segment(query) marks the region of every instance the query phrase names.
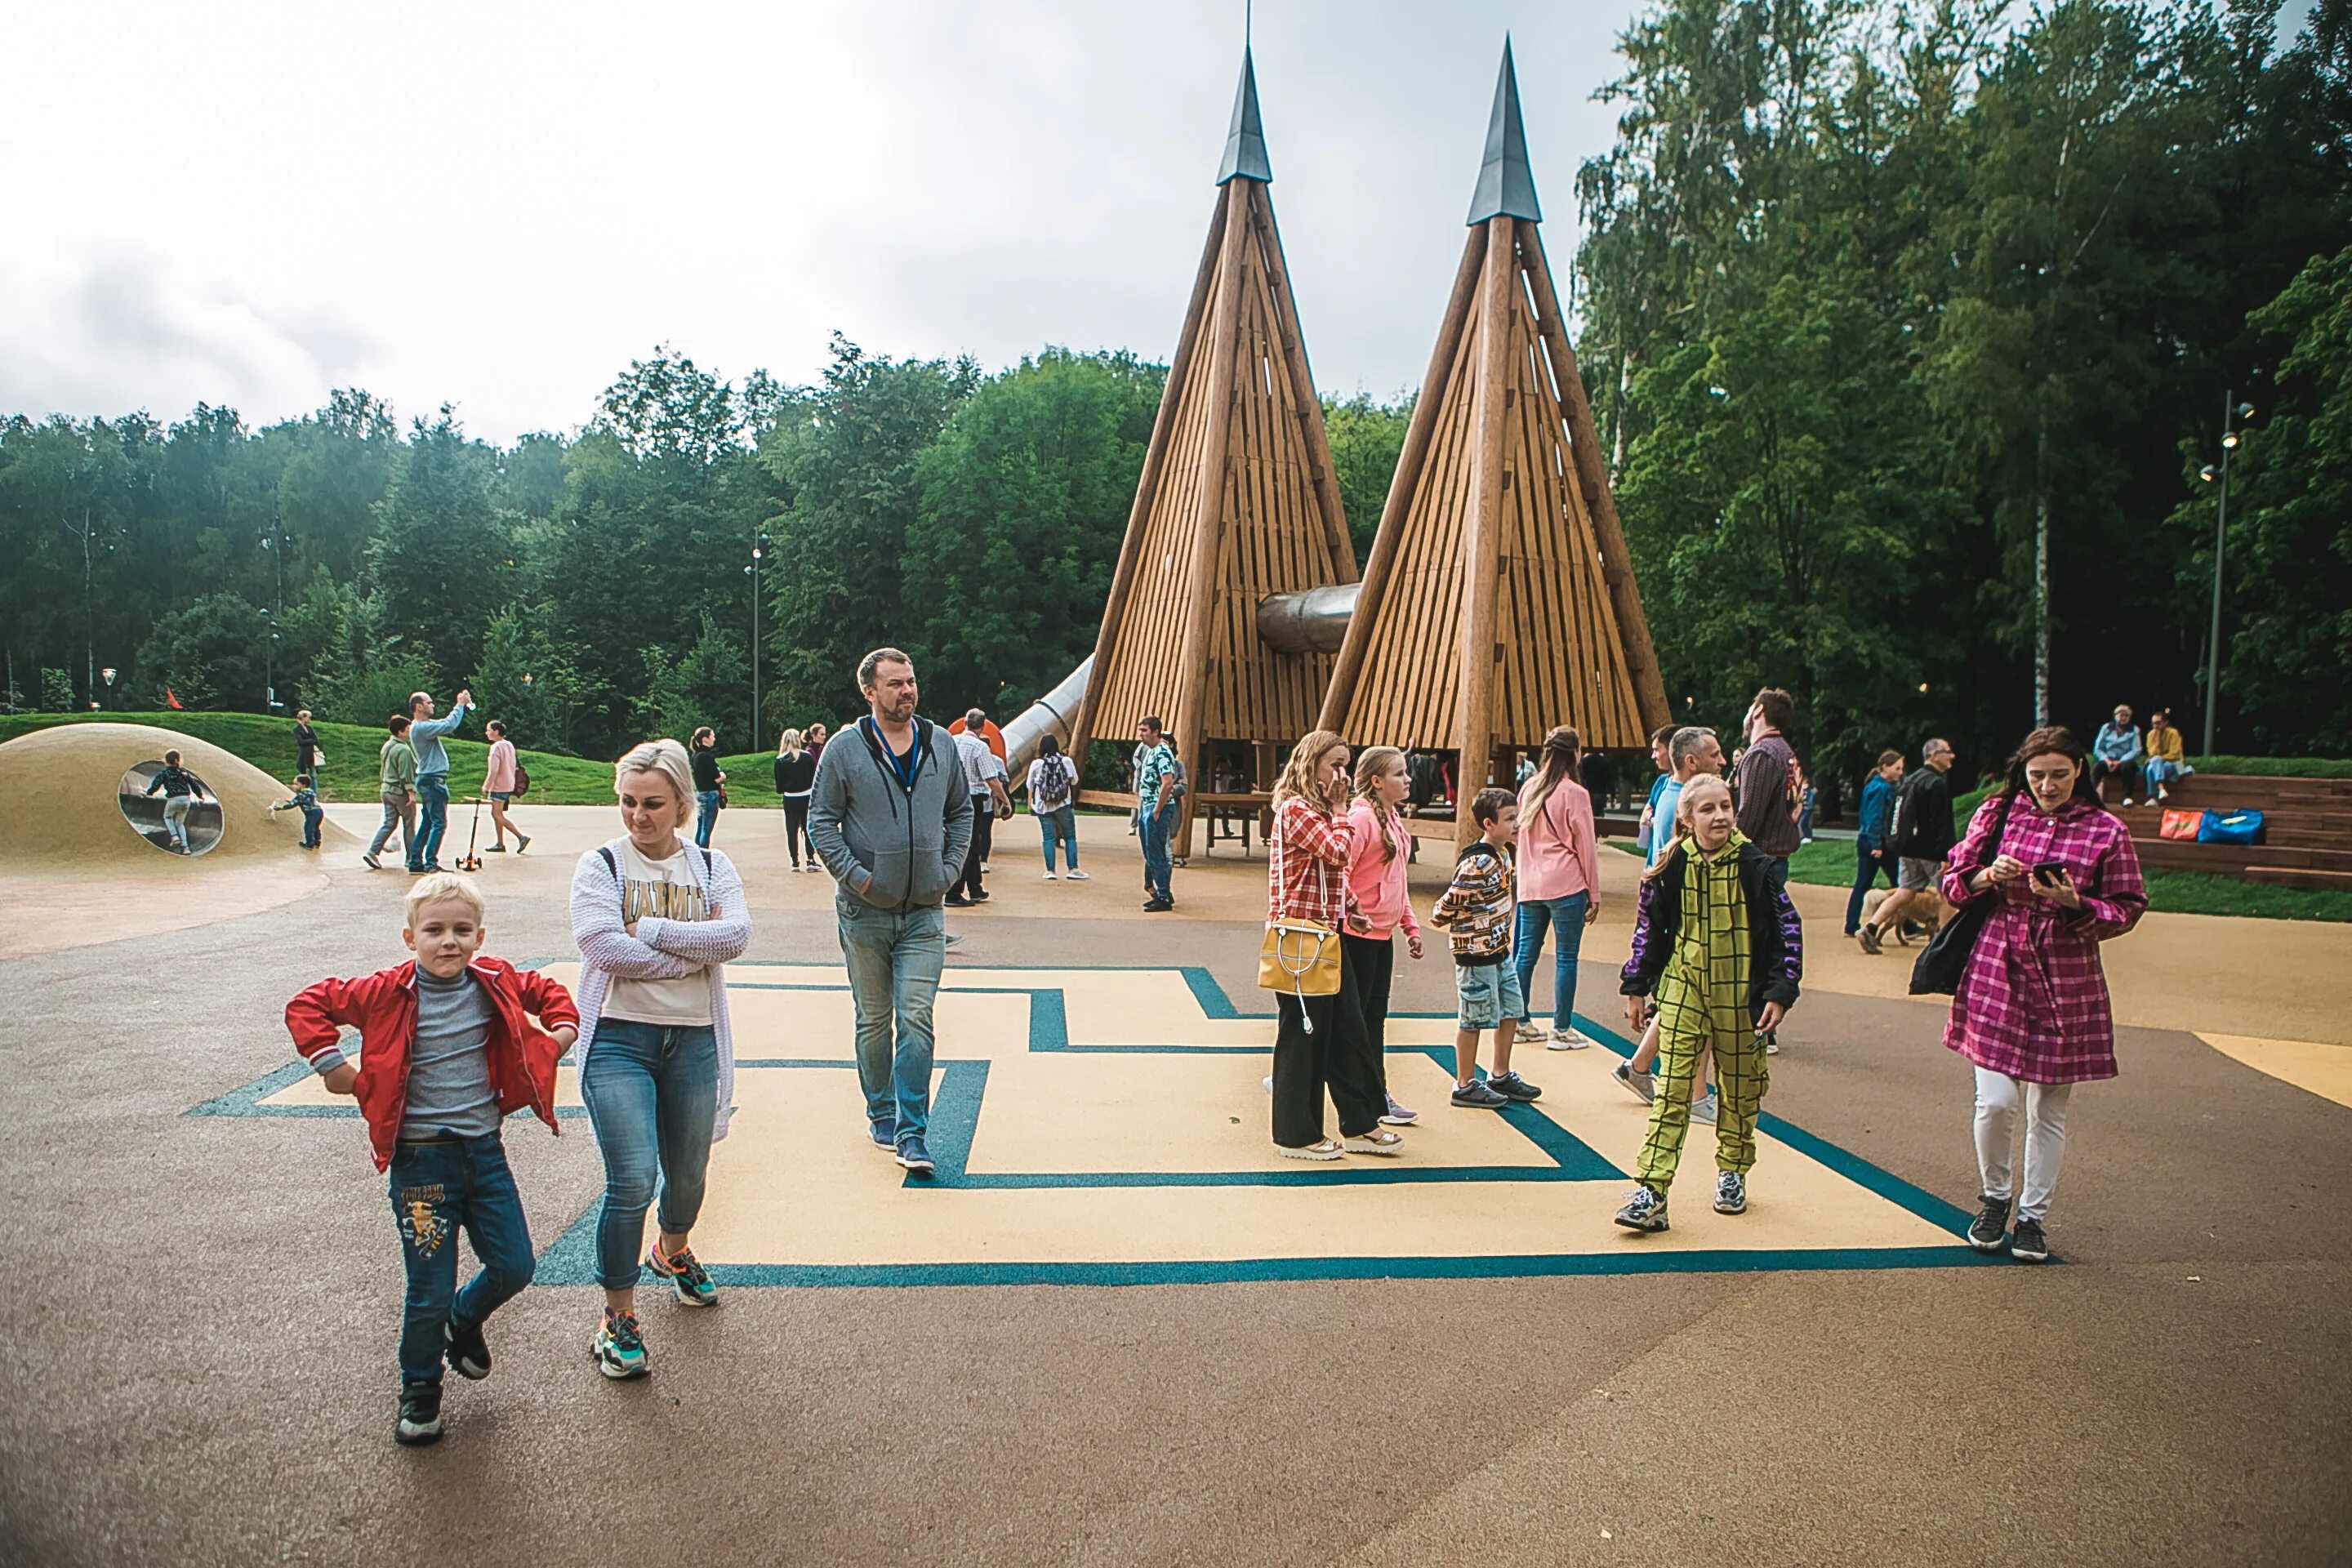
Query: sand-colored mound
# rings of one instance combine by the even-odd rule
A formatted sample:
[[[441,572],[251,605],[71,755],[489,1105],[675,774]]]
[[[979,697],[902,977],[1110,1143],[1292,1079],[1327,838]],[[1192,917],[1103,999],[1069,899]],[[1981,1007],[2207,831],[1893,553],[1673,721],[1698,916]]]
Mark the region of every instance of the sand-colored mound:
[[[233,753],[196,738],[155,727],[124,724],[66,724],[29,733],[0,746],[0,871],[22,874],[74,871],[158,877],[189,877],[265,862],[289,868],[356,846],[350,834],[329,822],[323,826],[324,848],[307,853],[299,848],[301,824],[299,812],[268,813],[269,805],[287,796],[288,787]],[[200,856],[181,857],[159,849],[125,818],[118,803],[118,788],[126,770],[173,749],[220,804],[222,835],[217,845]]]

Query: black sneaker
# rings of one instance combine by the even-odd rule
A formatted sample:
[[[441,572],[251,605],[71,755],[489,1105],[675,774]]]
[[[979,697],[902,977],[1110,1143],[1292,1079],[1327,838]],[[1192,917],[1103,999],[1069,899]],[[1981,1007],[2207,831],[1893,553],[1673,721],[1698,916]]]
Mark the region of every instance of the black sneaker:
[[[2047,1260],[2052,1255],[2040,1220],[2020,1216],[2014,1227],[2011,1248],[2011,1256],[2021,1262],[2036,1263]]]
[[[956,908],[972,908],[973,900],[960,894],[951,894],[945,897],[942,901],[945,906]]]
[[[1539,1099],[1542,1092],[1540,1089],[1523,1079],[1517,1071],[1513,1070],[1498,1076],[1490,1076],[1486,1081],[1487,1088],[1507,1100],[1517,1102],[1530,1102]]]
[[[2006,1239],[2011,1204],[2011,1199],[1983,1196],[1980,1200],[1980,1208],[1968,1233],[1968,1242],[1978,1251],[1990,1253],[1999,1251]]]
[[[1483,1080],[1456,1086],[1450,1097],[1451,1103],[1456,1107],[1485,1110],[1498,1110],[1507,1107],[1512,1101]]]
[[[479,1381],[490,1374],[492,1362],[481,1326],[464,1324],[453,1317],[445,1326],[446,1358],[449,1365],[467,1380]]]
[[[1145,902],[1142,907],[1144,912],[1167,912],[1173,910],[1172,900],[1163,900],[1155,898]]]
[[[436,1381],[403,1381],[394,1433],[395,1442],[403,1446],[425,1446],[438,1442],[444,1433],[441,1408],[441,1384]]]
[[[1879,955],[1884,952],[1876,923],[1871,922],[1861,927],[1858,938],[1861,948],[1865,954]]]

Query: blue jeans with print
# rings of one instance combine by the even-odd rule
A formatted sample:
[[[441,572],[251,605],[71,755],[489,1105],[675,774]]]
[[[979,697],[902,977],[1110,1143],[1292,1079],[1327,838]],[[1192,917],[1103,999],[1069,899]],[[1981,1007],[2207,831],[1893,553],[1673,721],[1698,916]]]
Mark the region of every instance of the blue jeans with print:
[[[933,1006],[945,956],[944,910],[937,906],[893,912],[866,905],[845,893],[836,894],[837,931],[853,994],[856,1063],[869,1121],[893,1128],[896,1142],[926,1133],[934,1049]]]
[[[1578,983],[1577,968],[1590,892],[1581,891],[1563,898],[1549,900],[1523,900],[1518,903],[1515,935],[1516,973],[1522,999],[1522,1022],[1531,1021],[1532,978],[1543,947],[1547,928],[1555,933],[1554,1026],[1559,1031],[1570,1029]]]
[[[1034,813],[1041,832],[1045,870],[1055,872],[1057,844],[1064,848],[1068,869],[1078,869],[1077,842],[1075,826],[1075,807],[1066,804],[1059,807]]]
[[[1158,813],[1142,818],[1140,833],[1146,885],[1154,900],[1171,900],[1171,858],[1170,842],[1178,810],[1171,804],[1163,805]]]
[[[453,1319],[476,1326],[530,1283],[536,1268],[526,1220],[499,1133],[472,1138],[397,1144],[389,1166],[389,1196],[404,1252],[407,1281],[398,1360],[404,1381],[437,1383],[442,1378],[446,1325]],[[462,1228],[482,1267],[462,1289],[457,1288],[457,1235]]]
[[[720,806],[720,793],[716,791],[697,792],[696,797],[698,808],[694,838],[698,847],[708,849]]]
[[[597,1226],[598,1281],[606,1289],[632,1289],[640,1278],[645,1216],[659,1188],[658,1224],[662,1231],[677,1236],[690,1231],[701,1206],[717,1110],[717,1046],[712,1026],[666,1026],[631,1020],[598,1019],[579,1084],[603,1155],[607,1183]]]
[[[410,870],[416,870],[431,865],[436,857],[446,829],[449,797],[446,786],[446,775],[442,773],[419,773],[415,786],[421,818],[419,837],[411,844]]]

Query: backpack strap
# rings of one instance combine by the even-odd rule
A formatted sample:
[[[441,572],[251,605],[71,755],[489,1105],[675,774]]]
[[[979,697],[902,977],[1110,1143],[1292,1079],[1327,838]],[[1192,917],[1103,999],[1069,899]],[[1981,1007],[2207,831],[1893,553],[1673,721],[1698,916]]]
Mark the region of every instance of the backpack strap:
[[[599,846],[597,852],[604,860],[610,874],[617,880],[620,879],[616,858],[609,846]]]

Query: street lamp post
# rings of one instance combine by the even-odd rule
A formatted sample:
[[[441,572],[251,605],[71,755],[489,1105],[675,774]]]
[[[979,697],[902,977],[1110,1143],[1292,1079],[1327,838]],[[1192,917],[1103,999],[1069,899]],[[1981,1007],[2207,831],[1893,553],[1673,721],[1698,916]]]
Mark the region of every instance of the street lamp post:
[[[118,677],[118,670],[111,666],[99,671],[104,681],[108,693],[108,702],[110,707],[111,693]]]
[[[2219,651],[2223,589],[2223,572],[2230,458],[2242,438],[2234,427],[2235,421],[2252,416],[2252,405],[2235,403],[2233,391],[2225,393],[2221,460],[2219,466],[2206,465],[2200,476],[2208,482],[2218,482],[2218,497],[2214,572],[2209,630],[2202,756],[2214,755],[2218,685]]]
[[[271,552],[273,566],[273,604],[268,615],[269,631],[265,645],[265,710],[274,712],[278,706],[274,688],[274,650],[279,637],[278,623],[282,614],[282,571],[285,538],[283,534],[278,508],[274,502],[270,533],[261,543]]]
[[[751,555],[751,563],[744,570],[752,581],[751,602],[751,709],[750,735],[755,747],[762,731],[761,695],[761,638],[762,618],[761,572],[765,555],[772,541],[764,531],[757,535]]]

